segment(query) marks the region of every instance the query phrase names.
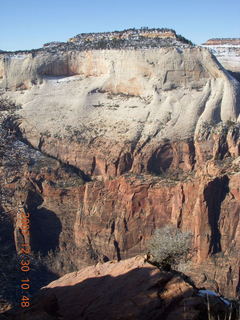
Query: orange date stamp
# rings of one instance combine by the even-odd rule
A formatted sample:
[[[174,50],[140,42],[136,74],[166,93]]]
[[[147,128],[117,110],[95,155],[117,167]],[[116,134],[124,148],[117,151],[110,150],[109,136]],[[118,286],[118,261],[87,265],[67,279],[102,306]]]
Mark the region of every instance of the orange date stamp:
[[[20,253],[21,259],[19,265],[20,270],[22,273],[22,277],[20,285],[22,293],[21,297],[20,298],[21,302],[20,304],[22,308],[26,308],[30,307],[30,295],[29,291],[31,287],[31,282],[29,278],[28,279],[28,275],[31,269],[31,264],[30,266],[31,261],[29,256],[31,252],[31,249],[29,243],[22,243],[20,249]],[[20,217],[21,221],[21,231],[24,238],[30,236],[30,214],[22,211],[18,213],[22,216]]]

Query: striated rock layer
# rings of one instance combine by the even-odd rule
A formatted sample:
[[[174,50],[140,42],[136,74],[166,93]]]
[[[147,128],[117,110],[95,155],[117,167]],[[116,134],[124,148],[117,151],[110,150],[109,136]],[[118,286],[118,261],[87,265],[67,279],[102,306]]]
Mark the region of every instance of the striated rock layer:
[[[16,200],[11,204],[5,205],[6,210],[16,210],[17,203],[24,201],[26,210],[31,213],[31,233],[30,244],[33,252],[40,252],[45,256],[49,250],[60,248],[62,265],[60,269],[56,267],[54,271],[63,273],[72,268],[80,268],[85,265],[107,260],[128,258],[145,251],[146,243],[155,229],[171,223],[185,230],[190,230],[194,235],[194,243],[195,253],[191,270],[191,276],[201,286],[206,286],[230,297],[238,295],[239,281],[239,251],[240,237],[239,214],[240,210],[239,137],[236,132],[237,127],[233,126],[223,134],[218,127],[214,132],[208,133],[208,138],[200,139],[195,142],[196,149],[192,153],[194,166],[191,172],[178,169],[158,175],[134,174],[125,174],[118,177],[102,180],[98,178],[86,183],[74,173],[66,173],[56,161],[45,160],[36,166],[26,166],[22,173],[13,175],[7,187],[14,192],[11,197]],[[22,232],[16,219],[15,230],[16,235]],[[8,172],[7,166],[1,176]],[[17,248],[20,240],[16,239]]]
[[[239,119],[240,106],[239,102],[240,84],[229,75],[206,49],[196,48],[162,48],[143,50],[99,50],[53,54],[47,53],[16,55],[9,54],[3,55],[2,68],[3,77],[0,86],[11,90],[6,93],[24,107],[19,111],[21,131],[32,145],[51,155],[80,168],[88,175],[115,176],[130,170],[135,173],[149,172],[161,153],[168,160],[160,161],[164,171],[174,163],[178,166],[179,157],[173,147],[169,147],[166,141],[177,141],[191,138],[198,133],[201,127],[207,123],[214,124],[224,121],[235,121]],[[191,160],[186,160],[186,167],[192,168]],[[181,148],[193,148],[191,143]],[[27,90],[13,91],[18,88]]]
[[[240,81],[240,40],[239,38],[227,39],[229,38],[223,39],[211,39],[204,43],[203,46],[210,49],[211,51],[217,58],[224,67],[226,69],[239,81]]]
[[[240,46],[240,38],[212,38],[214,39],[210,39],[205,42],[204,45],[214,45],[219,46],[223,45],[236,46]]]
[[[5,94],[22,105],[15,122],[19,136],[40,151],[80,170],[85,178],[85,184],[67,184],[68,175],[62,184],[61,175],[57,170],[55,175],[47,174],[53,164],[44,164],[44,174],[35,174],[27,167],[23,178],[29,187],[25,189],[24,202],[32,217],[31,246],[35,252],[41,251],[46,255],[48,250],[59,247],[66,261],[78,267],[102,260],[128,258],[144,251],[148,240],[155,229],[169,223],[193,232],[196,254],[194,258],[193,277],[209,286],[214,283],[217,290],[230,296],[236,296],[239,286],[239,198],[240,183],[239,170],[240,142],[239,138],[240,84],[230,76],[206,48],[162,48],[143,50],[114,50],[70,51],[55,53],[44,52],[17,54],[0,54],[0,85]],[[43,231],[49,236],[50,243],[41,238]],[[8,188],[14,189],[17,182],[13,179]],[[14,196],[21,198],[21,191]]]

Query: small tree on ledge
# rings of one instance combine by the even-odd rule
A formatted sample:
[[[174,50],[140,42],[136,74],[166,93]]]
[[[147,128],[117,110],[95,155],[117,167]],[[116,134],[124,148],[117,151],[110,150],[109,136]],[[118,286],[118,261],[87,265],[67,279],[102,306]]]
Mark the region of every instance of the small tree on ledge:
[[[162,270],[166,271],[170,271],[171,269],[176,268],[179,264],[186,263],[190,258],[191,247],[192,239],[192,234],[189,232],[184,232],[177,228],[171,225],[168,225],[160,229],[156,229],[153,235],[148,244],[148,256],[147,260],[158,267]]]

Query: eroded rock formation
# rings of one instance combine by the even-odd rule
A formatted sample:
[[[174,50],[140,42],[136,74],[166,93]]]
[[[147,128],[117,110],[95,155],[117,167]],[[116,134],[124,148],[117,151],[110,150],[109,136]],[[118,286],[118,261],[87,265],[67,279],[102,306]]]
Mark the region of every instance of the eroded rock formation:
[[[19,139],[28,144],[28,148],[34,147],[44,159],[36,171],[28,159],[22,169],[4,186],[12,190],[14,202],[3,206],[5,211],[12,210],[20,200],[31,214],[31,245],[34,251],[47,255],[48,251],[59,248],[65,263],[77,268],[100,261],[128,258],[145,251],[146,243],[155,229],[169,223],[193,232],[196,251],[193,261],[192,276],[200,283],[212,287],[214,281],[216,290],[229,296],[236,296],[239,286],[239,201],[240,178],[239,173],[240,142],[239,138],[240,84],[228,74],[207,49],[192,47],[172,47],[142,50],[105,50],[79,51],[75,50],[30,52],[18,54],[10,53],[0,54],[0,85],[5,95],[22,105],[22,109],[17,111],[18,118],[12,121]],[[3,165],[1,172],[4,181],[7,170]],[[16,219],[13,212],[14,224]]]
[[[4,187],[12,190],[13,203],[5,205],[5,210],[15,210],[18,202],[23,202],[31,215],[31,246],[35,253],[40,252],[45,255],[51,250],[59,248],[62,253],[63,272],[69,268],[80,268],[85,265],[115,259],[124,259],[145,251],[146,242],[156,228],[171,223],[185,230],[191,230],[195,236],[194,245],[196,252],[194,263],[196,271],[191,276],[202,284],[200,274],[205,274],[203,284],[212,288],[213,279],[216,284],[214,289],[229,296],[236,296],[239,285],[238,271],[239,267],[239,196],[239,127],[231,123],[230,128],[219,126],[208,130],[192,144],[194,148],[177,148],[179,157],[192,158],[192,167],[183,168],[175,167],[166,172],[158,171],[158,175],[126,173],[117,177],[103,180],[98,176],[87,182],[73,172],[66,173],[56,160],[47,160],[39,153],[40,160],[32,159],[29,165],[19,172],[12,172],[12,177],[7,179],[11,182]],[[6,164],[2,176],[8,172]],[[186,152],[181,154],[181,149]]]
[[[239,100],[240,84],[229,75],[206,49],[196,48],[162,48],[143,50],[98,50],[78,52],[72,51],[56,54],[47,53],[29,54],[19,56],[10,54],[4,56],[3,69],[4,76],[0,85],[12,89],[6,93],[24,106],[19,112],[21,130],[24,136],[32,145],[48,154],[77,167],[89,175],[114,176],[130,171],[135,173],[148,172],[160,162],[160,168],[156,168],[157,171],[165,170],[172,165],[178,166],[178,161],[183,161],[177,154],[178,141],[193,138],[205,123],[216,124],[222,121],[236,121],[239,117]],[[188,168],[192,167],[191,159],[184,159]],[[189,143],[181,148],[191,149],[193,144]],[[28,90],[14,91],[25,86]],[[169,145],[177,140],[176,147]]]
[[[209,48],[217,58],[224,67],[226,69],[239,81],[240,81],[240,40],[239,38],[227,39],[229,38],[223,39],[225,38],[221,39],[211,39],[204,43],[203,46]]]

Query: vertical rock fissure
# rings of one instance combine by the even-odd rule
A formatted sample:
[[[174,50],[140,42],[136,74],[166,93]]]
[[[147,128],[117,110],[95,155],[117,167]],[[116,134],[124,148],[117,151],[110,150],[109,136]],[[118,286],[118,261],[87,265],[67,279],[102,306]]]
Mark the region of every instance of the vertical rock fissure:
[[[207,188],[204,191],[204,197],[207,203],[208,213],[208,219],[211,230],[211,236],[210,240],[209,253],[214,254],[222,251],[221,244],[221,234],[219,228],[219,222],[221,211],[221,205],[229,191],[228,182],[229,184],[229,179],[226,175],[220,178],[217,178],[208,184]]]

